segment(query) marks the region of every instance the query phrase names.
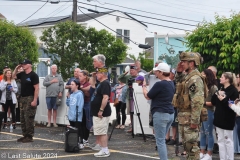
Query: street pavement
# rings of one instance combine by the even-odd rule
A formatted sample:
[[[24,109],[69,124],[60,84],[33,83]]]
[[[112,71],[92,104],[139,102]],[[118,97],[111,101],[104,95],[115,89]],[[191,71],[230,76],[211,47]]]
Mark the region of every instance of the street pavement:
[[[9,126],[8,129],[3,129],[0,133],[0,160],[11,159],[22,159],[26,160],[39,159],[49,159],[72,160],[78,159],[87,160],[93,160],[98,159],[92,155],[97,152],[89,148],[85,148],[77,153],[68,153],[64,151],[65,130],[65,126],[60,126],[57,128],[52,127],[48,128],[42,125],[35,125],[35,131],[34,142],[30,143],[25,143],[17,142],[16,140],[21,137],[21,129],[19,124],[16,129],[11,134],[9,131]],[[142,160],[159,159],[158,153],[155,149],[155,142],[152,136],[147,136],[146,143],[141,135],[136,135],[132,137],[131,133],[127,133],[128,126],[124,129],[114,129],[111,139],[108,146],[111,153],[110,157],[104,158],[111,160]],[[167,146],[169,159],[174,160],[181,160],[186,158],[182,156],[176,156],[174,146]],[[89,139],[90,143],[94,143],[96,136],[90,135]],[[218,154],[213,154],[213,160],[218,160],[219,158]],[[235,154],[235,160],[240,159],[239,155]],[[109,130],[110,135],[112,128],[110,125]],[[182,152],[184,148],[180,147],[180,152]]]

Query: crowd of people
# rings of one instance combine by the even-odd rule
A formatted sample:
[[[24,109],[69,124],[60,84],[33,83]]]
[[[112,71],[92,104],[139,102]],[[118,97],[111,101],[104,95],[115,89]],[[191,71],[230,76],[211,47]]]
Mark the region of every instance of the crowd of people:
[[[104,55],[98,54],[93,57],[93,68],[96,70],[90,74],[87,70],[83,70],[75,67],[74,76],[69,79],[65,86],[61,75],[57,73],[57,65],[51,65],[51,73],[45,77],[43,84],[46,88],[46,105],[48,112],[48,123],[46,127],[51,127],[53,121],[53,127],[58,127],[57,122],[57,108],[61,105],[64,88],[67,90],[67,95],[66,104],[68,107],[68,115],[69,125],[78,129],[79,143],[79,149],[84,149],[84,147],[89,147],[89,135],[91,128],[96,137],[96,141],[91,149],[99,151],[93,155],[96,157],[106,157],[110,156],[110,152],[108,148],[108,129],[111,113],[110,100],[111,92],[114,92],[114,105],[116,112],[116,118],[117,122],[115,128],[120,129],[125,129],[126,115],[130,113],[131,128],[126,132],[133,132],[134,98],[131,84],[137,82],[142,87],[143,95],[150,104],[150,117],[149,119],[152,123],[153,131],[156,141],[156,146],[160,159],[165,160],[169,159],[166,145],[172,145],[176,144],[178,135],[182,141],[188,160],[193,160],[197,159],[206,160],[211,160],[213,152],[214,142],[213,130],[215,129],[217,134],[217,142],[220,150],[219,155],[221,160],[234,160],[234,149],[233,130],[236,122],[238,129],[238,136],[240,136],[240,117],[240,106],[239,99],[240,85],[239,75],[229,72],[224,72],[219,80],[216,75],[217,71],[216,67],[211,66],[199,73],[198,67],[202,62],[200,53],[186,52],[180,54],[180,61],[176,69],[171,69],[169,65],[163,62],[157,62],[154,69],[149,73],[141,69],[141,64],[139,61],[129,66],[129,70],[126,71],[117,78],[119,83],[111,88],[108,69],[105,65],[106,59]],[[38,104],[39,84],[39,78],[37,74],[32,71],[32,62],[26,58],[22,63],[15,68],[13,72],[7,67],[5,67],[0,85],[2,110],[4,111],[4,122],[3,129],[7,129],[7,120],[9,110],[12,116],[12,125],[15,130],[17,121],[21,121],[21,127],[23,136],[16,141],[26,143],[33,142],[34,130],[34,120]],[[148,76],[153,73],[155,80],[149,84]],[[170,128],[172,128],[172,136],[170,139]],[[15,113],[17,103],[19,110]]]

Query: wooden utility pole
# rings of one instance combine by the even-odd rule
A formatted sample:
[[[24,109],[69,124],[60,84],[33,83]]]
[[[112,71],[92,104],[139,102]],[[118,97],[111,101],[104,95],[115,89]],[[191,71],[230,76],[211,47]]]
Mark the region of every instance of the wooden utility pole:
[[[77,22],[77,0],[73,0],[73,7],[72,16],[72,20],[73,22]]]

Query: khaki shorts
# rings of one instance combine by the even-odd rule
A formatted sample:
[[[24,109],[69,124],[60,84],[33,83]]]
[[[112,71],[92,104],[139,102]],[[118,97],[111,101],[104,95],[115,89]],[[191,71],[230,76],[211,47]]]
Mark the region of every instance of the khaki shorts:
[[[93,127],[94,135],[106,135],[108,131],[109,122],[110,118],[110,116],[108,117],[98,118],[100,117],[93,116]]]

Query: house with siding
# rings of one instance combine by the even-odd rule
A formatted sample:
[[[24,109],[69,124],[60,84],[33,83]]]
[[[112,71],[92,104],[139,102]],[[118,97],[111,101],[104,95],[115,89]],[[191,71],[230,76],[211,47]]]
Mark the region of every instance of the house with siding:
[[[148,26],[129,15],[125,13],[117,11],[112,11],[110,12],[104,12],[96,14],[97,13],[88,13],[87,15],[83,14],[78,14],[77,19],[77,23],[82,25],[86,27],[93,27],[98,30],[104,29],[111,33],[118,38],[122,39],[123,41],[128,47],[127,53],[132,54],[136,56],[144,50],[140,48],[137,45],[130,41],[126,37],[139,44],[145,44],[145,39],[146,35],[145,30]],[[69,16],[64,16],[44,18],[36,19],[27,21],[18,25],[23,26],[28,26],[33,32],[36,35],[38,44],[43,44],[39,38],[41,36],[43,31],[56,24],[60,22],[65,22],[63,21],[71,20],[71,16],[67,15]],[[40,77],[44,77],[48,74],[50,70],[45,64],[49,62],[49,59],[46,53],[40,47],[39,52],[39,60],[40,62],[37,67],[37,72]],[[123,71],[126,66],[135,62],[130,59],[126,58],[124,62],[120,64],[115,64],[117,65],[109,70],[116,73],[116,75],[120,75]],[[105,25],[109,27],[109,28],[106,27],[90,17],[92,17],[96,19]],[[112,30],[118,32],[116,33],[112,31]],[[121,36],[121,34],[125,36]],[[113,30],[108,29],[110,28]]]

